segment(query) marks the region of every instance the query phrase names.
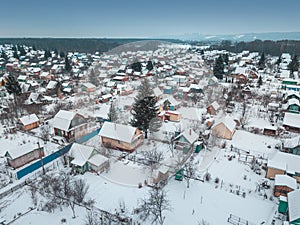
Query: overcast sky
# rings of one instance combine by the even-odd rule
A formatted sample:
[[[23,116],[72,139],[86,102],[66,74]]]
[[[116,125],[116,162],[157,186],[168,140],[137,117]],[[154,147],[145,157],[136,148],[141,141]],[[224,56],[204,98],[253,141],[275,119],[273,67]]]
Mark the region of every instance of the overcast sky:
[[[281,32],[300,31],[300,0],[245,0],[180,0],[146,0],[46,0],[0,0],[0,37],[151,37],[169,35],[176,35],[188,33],[215,34],[231,34],[261,32]]]

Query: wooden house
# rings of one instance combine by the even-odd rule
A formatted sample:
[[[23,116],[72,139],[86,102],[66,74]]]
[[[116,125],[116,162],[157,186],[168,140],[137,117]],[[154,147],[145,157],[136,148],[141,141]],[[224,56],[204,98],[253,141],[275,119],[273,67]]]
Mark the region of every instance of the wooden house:
[[[263,135],[272,136],[277,136],[278,134],[278,127],[276,126],[267,126],[263,128]]]
[[[296,179],[293,178],[287,175],[276,174],[275,176],[274,191],[274,195],[275,197],[284,196],[286,197],[288,193],[292,191],[297,189],[297,183]]]
[[[300,114],[290,113],[291,112],[286,112],[284,116],[283,122],[283,126],[286,130],[299,133],[300,131]]]
[[[161,119],[162,121],[166,121],[179,122],[181,118],[181,113],[177,111],[172,111],[170,110],[164,111],[165,110],[161,111],[158,115]]]
[[[272,157],[268,159],[267,166],[267,170],[266,177],[270,179],[274,179],[276,174],[286,174],[296,179],[299,184],[300,182],[300,156],[282,152],[276,152]]]
[[[194,153],[196,147],[195,144],[199,137],[199,135],[195,133],[192,129],[187,129],[174,138],[174,143],[175,143],[174,147],[176,150],[180,150],[185,154],[187,154],[191,149]]]
[[[295,154],[296,155],[300,155],[300,136],[295,137],[290,139],[285,139],[283,142],[283,151],[287,153]]]
[[[38,144],[37,144],[30,143],[19,146],[14,146],[10,149],[6,151],[5,156],[7,160],[8,165],[16,169],[31,162],[32,161],[42,158],[44,155],[44,148]]]
[[[94,84],[90,83],[83,83],[81,86],[82,91],[91,92],[95,92],[96,90],[96,86]]]
[[[127,125],[118,124],[110,122],[104,122],[104,123],[99,133],[102,143],[103,146],[110,148],[117,149],[125,151],[132,152],[143,142],[143,135],[141,131],[137,128]]]
[[[70,142],[71,142],[87,134],[88,132],[88,126],[86,118],[79,114],[74,112],[62,110],[60,110],[55,116],[53,120],[53,124],[54,130],[55,135],[63,137]]]
[[[294,113],[300,113],[300,104],[298,99],[296,98],[291,98],[293,99],[289,99],[285,105],[285,109],[289,112]]]
[[[300,203],[299,205],[300,199],[300,190],[296,190],[289,193],[288,194],[288,212],[289,224],[292,225],[299,225],[300,223]]]
[[[39,126],[40,122],[37,116],[35,115],[37,114],[29,114],[31,115],[24,116],[20,118],[19,117],[18,123],[18,127],[23,130],[27,131],[35,128]]]
[[[94,150],[94,147],[82,145],[83,144],[73,143],[68,153],[69,159],[71,165],[77,172],[82,173],[86,172],[87,171],[93,171],[99,173],[100,173],[106,170],[109,166],[109,161],[107,157],[101,155]]]
[[[207,107],[207,112],[212,115],[216,115],[217,112],[220,107],[219,104],[215,101]]]
[[[236,122],[231,117],[227,116],[225,117],[224,117],[215,123],[212,128],[212,134],[220,138],[231,140],[236,130]]]
[[[236,78],[236,82],[242,84],[246,84],[247,82],[247,76],[244,74],[239,74],[234,78]]]

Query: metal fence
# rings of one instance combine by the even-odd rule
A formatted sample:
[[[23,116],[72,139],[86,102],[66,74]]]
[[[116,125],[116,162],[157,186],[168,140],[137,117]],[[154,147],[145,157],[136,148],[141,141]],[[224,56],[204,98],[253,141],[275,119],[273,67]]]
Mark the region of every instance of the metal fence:
[[[72,143],[68,145],[47,156],[24,168],[18,171],[16,174],[17,179],[20,179],[30,173],[40,168],[58,158],[62,156],[67,153],[70,149],[73,143]],[[100,129],[100,128],[96,130],[76,140],[75,142],[79,143],[83,143],[94,137],[99,134]]]

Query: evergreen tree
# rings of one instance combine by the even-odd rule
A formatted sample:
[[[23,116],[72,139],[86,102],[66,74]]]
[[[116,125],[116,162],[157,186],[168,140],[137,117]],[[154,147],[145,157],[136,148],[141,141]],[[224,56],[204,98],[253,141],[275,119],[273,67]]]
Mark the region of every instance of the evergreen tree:
[[[13,56],[15,59],[19,59],[19,55],[18,55],[17,51],[15,51],[13,52]]]
[[[69,56],[65,56],[65,70],[69,72],[71,71],[72,67],[70,64],[68,57]]]
[[[258,63],[259,69],[261,69],[265,68],[265,56],[264,52],[263,52]]]
[[[147,67],[146,65],[147,70],[151,71],[153,69],[153,65],[152,61],[149,60],[147,63]]]
[[[157,101],[156,97],[152,96],[149,96],[142,99],[140,99],[136,100],[134,104],[131,112],[133,116],[133,118],[130,122],[130,123],[133,127],[137,127],[145,133],[145,139],[147,139],[150,126],[150,123],[156,118],[158,109],[156,105]],[[157,127],[154,128],[157,130]]]
[[[17,108],[17,100],[18,96],[20,96],[22,91],[20,85],[17,80],[12,76],[10,75],[6,77],[6,81],[5,86],[6,89],[9,94],[13,94],[14,99],[15,111],[17,117],[18,117]]]
[[[131,67],[133,70],[137,72],[141,72],[142,68],[142,66],[140,62],[136,62],[132,64]]]
[[[293,72],[298,71],[299,67],[299,65],[298,56],[296,55],[294,55],[291,62],[289,63],[288,67],[290,71],[291,74],[293,74]]]
[[[226,54],[223,56],[223,60],[226,65],[230,64],[229,63],[229,54]]]
[[[262,78],[263,77],[259,76],[258,83],[259,88],[262,84],[263,83]]]
[[[113,101],[110,106],[109,112],[108,113],[108,117],[109,121],[114,122],[116,122],[118,119],[118,117],[116,109],[113,103]]]
[[[60,58],[64,58],[65,56],[65,54],[62,50],[60,53]]]
[[[22,45],[18,47],[18,48],[20,52],[20,56],[25,56],[26,54],[26,52],[23,46]]]
[[[280,55],[275,64],[279,65],[282,61],[281,56],[282,55]]]
[[[1,57],[2,58],[6,61],[7,61],[8,57],[6,53],[4,53],[6,52],[2,50]]]
[[[147,78],[146,78],[142,80],[141,83],[139,91],[136,97],[136,100],[139,100],[145,98],[145,97],[154,96],[153,88],[150,84]]]
[[[223,79],[224,69],[224,62],[222,56],[220,55],[216,60],[215,64],[213,68],[213,70],[214,76],[215,76],[219,79]]]
[[[99,81],[97,76],[94,70],[95,69],[91,69],[90,73],[89,74],[89,82],[95,85],[95,86],[99,86]]]
[[[51,54],[49,50],[46,50],[44,54],[44,58],[47,59],[51,57]]]

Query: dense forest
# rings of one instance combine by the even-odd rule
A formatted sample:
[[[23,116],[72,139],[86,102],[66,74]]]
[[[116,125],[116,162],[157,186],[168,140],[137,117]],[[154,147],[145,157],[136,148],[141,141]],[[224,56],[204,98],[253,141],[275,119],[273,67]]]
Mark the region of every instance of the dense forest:
[[[233,43],[230,41],[225,40],[217,44],[215,44],[211,45],[211,49],[223,50],[227,50],[231,52],[236,52],[236,53],[240,52],[244,50],[247,50],[251,52],[258,52],[263,53],[261,52],[275,56],[279,56],[283,53],[289,53],[292,55],[300,55],[300,41],[292,40],[287,40],[275,41],[267,40],[263,41],[259,40],[255,40],[250,42],[237,42]]]
[[[100,52],[100,53],[108,51],[118,46],[132,42],[145,40],[147,39],[122,39],[90,38],[0,38],[0,45],[7,44],[22,45],[33,46],[37,49],[52,50],[56,50],[59,52],[63,52],[74,51],[91,53]],[[174,40],[163,40],[166,41],[170,41],[174,42]]]

